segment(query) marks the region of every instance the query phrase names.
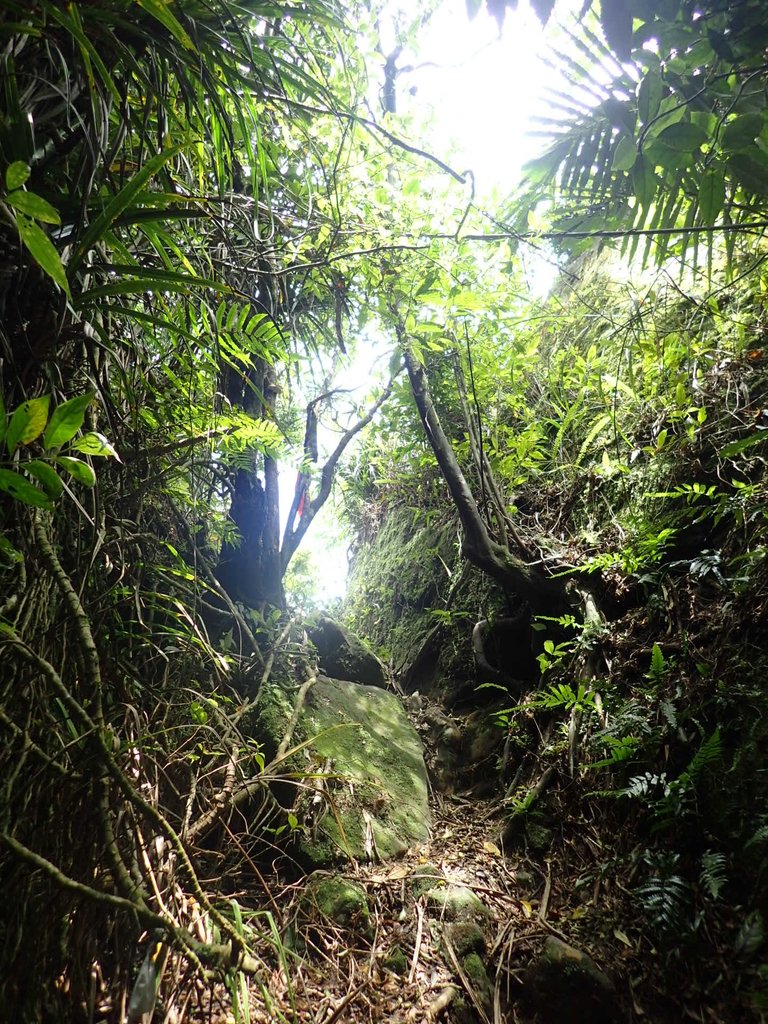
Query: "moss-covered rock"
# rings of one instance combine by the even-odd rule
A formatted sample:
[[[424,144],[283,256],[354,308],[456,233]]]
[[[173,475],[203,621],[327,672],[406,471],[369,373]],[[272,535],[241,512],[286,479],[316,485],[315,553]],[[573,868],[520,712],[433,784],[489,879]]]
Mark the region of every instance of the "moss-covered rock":
[[[419,866],[417,870],[412,873],[409,879],[409,886],[415,899],[418,899],[432,889],[444,884],[444,878],[442,872],[434,865],[428,863]]]
[[[483,960],[477,952],[470,952],[461,961],[462,968],[476,997],[488,1014],[491,1010],[493,1003],[493,987],[488,976]]]
[[[483,931],[475,921],[458,921],[445,925],[444,936],[451,946],[460,960],[472,952],[482,955],[485,951],[486,943]]]
[[[299,799],[293,810],[300,824],[296,832],[299,858],[314,867],[324,867],[344,859],[391,858],[428,839],[430,820],[427,778],[421,743],[397,696],[379,688],[319,676],[307,693],[293,736],[293,746],[305,744],[286,766],[294,773],[323,774],[322,801],[309,808],[312,788],[301,790],[308,800]],[[276,682],[264,686],[257,705],[256,731],[269,756],[277,749],[292,717],[298,691]],[[277,792],[278,798],[288,801],[284,793]]]
[[[322,672],[329,677],[355,682],[364,685],[385,687],[387,683],[386,671],[382,663],[368,646],[356,636],[330,617],[318,614],[306,622],[306,628],[310,639],[318,652],[319,666]]]
[[[302,897],[300,906],[302,914],[307,922],[326,925],[330,922],[340,927],[355,931],[364,936],[370,938],[372,933],[367,896],[364,888],[351,880],[336,874],[317,873],[310,877]]]
[[[489,910],[469,887],[453,884],[441,884],[433,887],[426,891],[425,895],[427,906],[431,913],[437,914],[445,920],[451,922],[467,922],[471,921],[480,922],[487,920],[491,915]]]
[[[541,954],[528,970],[525,978],[526,1000],[532,1007],[542,1024],[559,1024],[564,1020],[577,1024],[618,1024],[626,1018],[621,1011],[614,987],[610,979],[586,953],[553,936],[548,936]]]
[[[444,623],[437,629],[433,609],[442,607],[449,578],[446,567],[452,571],[463,562],[458,549],[454,514],[449,510],[442,516],[420,514],[418,508],[392,507],[376,535],[358,549],[350,577],[348,594],[344,607],[345,619],[381,653],[401,667],[401,675],[409,677],[408,688],[429,692],[436,686],[441,689],[446,676],[453,674],[457,657],[464,661],[465,675],[471,672],[471,648],[466,642],[472,627],[465,617],[458,617],[454,623]],[[452,643],[454,634],[463,638],[461,643]],[[419,662],[417,671],[413,671],[415,661]],[[427,642],[431,635],[435,643]]]

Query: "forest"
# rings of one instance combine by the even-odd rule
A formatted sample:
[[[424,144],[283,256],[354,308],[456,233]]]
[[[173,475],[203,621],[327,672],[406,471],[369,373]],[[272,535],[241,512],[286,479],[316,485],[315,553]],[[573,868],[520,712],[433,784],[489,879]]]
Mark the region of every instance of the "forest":
[[[456,40],[486,18],[500,46],[524,14],[535,21],[551,77],[529,124],[535,155],[489,191],[454,157],[411,86],[424,40],[450,0],[405,4],[360,0],[0,0],[0,883],[0,1019],[8,1022],[488,1024],[750,1024],[768,1020],[768,617],[768,20],[761,0],[529,0],[471,0],[450,10]],[[501,133],[524,96],[485,95]],[[328,597],[330,569],[349,572],[344,597]]]

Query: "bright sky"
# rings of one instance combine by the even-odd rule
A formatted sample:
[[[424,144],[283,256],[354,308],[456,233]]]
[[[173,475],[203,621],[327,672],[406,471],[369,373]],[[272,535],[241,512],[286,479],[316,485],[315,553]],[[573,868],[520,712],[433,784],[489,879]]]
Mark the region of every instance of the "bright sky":
[[[508,193],[516,183],[521,165],[541,150],[541,140],[524,136],[531,126],[529,121],[547,80],[553,78],[538,57],[543,48],[541,24],[524,0],[516,11],[508,10],[501,39],[496,21],[486,12],[485,4],[473,20],[468,19],[465,0],[445,0],[422,34],[419,53],[415,58],[403,55],[399,64],[413,63],[415,70],[398,78],[398,103],[401,111],[430,110],[434,111],[434,134],[430,147],[441,155],[455,151],[451,163],[458,171],[473,170],[480,193],[486,194],[495,188]]]
[[[418,124],[432,111],[432,128],[427,138],[409,138],[410,142],[444,159],[460,173],[470,168],[475,176],[477,195],[487,197],[496,189],[501,196],[513,191],[522,164],[542,150],[542,140],[526,137],[532,114],[540,102],[546,81],[553,79],[537,55],[543,49],[541,25],[524,0],[517,11],[508,11],[501,39],[496,21],[483,8],[472,22],[468,19],[465,0],[445,0],[420,36],[418,54],[402,53],[398,65],[414,68],[397,76],[398,113],[412,114]],[[318,582],[317,598],[325,604],[345,594],[347,568],[346,545],[334,536],[332,498],[311,526],[301,549],[309,551]],[[382,45],[385,54],[394,50],[394,34],[387,40],[388,25],[381,19]],[[368,374],[368,369],[355,362],[347,375],[350,380]],[[397,132],[397,119],[391,119],[391,128]]]

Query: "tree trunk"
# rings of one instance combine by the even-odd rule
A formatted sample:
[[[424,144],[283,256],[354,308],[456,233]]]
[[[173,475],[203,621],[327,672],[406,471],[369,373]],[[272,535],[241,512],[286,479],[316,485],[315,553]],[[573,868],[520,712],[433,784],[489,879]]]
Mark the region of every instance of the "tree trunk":
[[[556,613],[566,608],[568,604],[563,583],[547,576],[524,562],[491,538],[450,443],[443,429],[432,401],[424,369],[404,344],[404,358],[418,412],[427,437],[457,510],[464,533],[462,552],[465,558],[486,574],[497,580],[506,592],[514,593],[529,604],[533,612]]]
[[[223,542],[216,573],[217,578],[232,599],[255,609],[266,604],[283,608],[285,603],[280,558],[278,465],[276,460],[268,455],[263,455],[263,485],[256,468],[254,455],[254,464],[251,468],[238,470],[235,477],[229,516],[239,535],[235,542]],[[272,370],[262,360],[255,360],[246,380],[231,374],[229,399],[255,419],[272,415],[278,388]]]

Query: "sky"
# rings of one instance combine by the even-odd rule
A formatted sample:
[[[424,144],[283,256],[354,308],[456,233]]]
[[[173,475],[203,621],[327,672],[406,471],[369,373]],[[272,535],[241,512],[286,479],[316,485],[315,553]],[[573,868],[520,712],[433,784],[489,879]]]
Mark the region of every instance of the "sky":
[[[542,27],[524,0],[518,11],[508,11],[501,38],[496,21],[483,8],[473,20],[468,19],[465,0],[446,0],[419,35],[419,53],[402,53],[398,65],[412,68],[397,77],[398,114],[413,115],[414,123],[423,123],[431,114],[431,123],[426,135],[407,140],[441,158],[458,171],[472,170],[478,197],[509,194],[517,183],[522,165],[542,150],[542,140],[527,136],[534,110],[541,109],[541,98],[545,85],[552,77],[538,55],[543,50]],[[310,528],[301,549],[309,552],[317,578],[317,600],[325,604],[343,596],[346,589],[347,543],[339,537],[331,498]],[[395,32],[381,19],[381,44],[385,55],[394,49]],[[368,368],[355,361],[347,372],[343,387],[369,375]],[[386,126],[399,134],[398,119],[382,119]]]
[[[420,52],[412,59],[414,70],[400,76],[398,101],[403,112],[432,110],[434,118],[431,143],[441,157],[454,152],[450,162],[458,171],[472,169],[481,195],[497,187],[502,193],[511,191],[519,176],[521,165],[541,150],[541,141],[525,135],[531,127],[530,118],[551,75],[538,55],[543,49],[543,28],[524,0],[516,11],[508,10],[501,37],[497,23],[488,13],[484,5],[474,19],[468,19],[465,0],[445,0],[420,35]],[[411,63],[411,55],[404,55],[399,63]]]

